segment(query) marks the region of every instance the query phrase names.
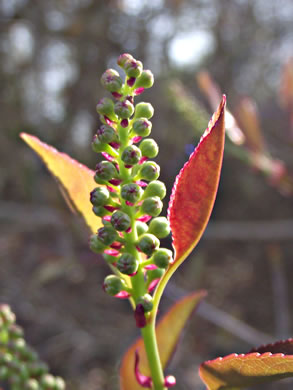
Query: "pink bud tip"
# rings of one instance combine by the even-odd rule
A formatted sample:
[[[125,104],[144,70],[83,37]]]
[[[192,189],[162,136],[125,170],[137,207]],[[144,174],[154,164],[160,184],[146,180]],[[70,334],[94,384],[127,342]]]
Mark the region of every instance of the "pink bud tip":
[[[123,119],[122,121],[121,119],[120,125],[124,128],[128,127],[128,120],[127,119]]]
[[[125,232],[127,233],[131,233],[132,229],[130,226]]]
[[[122,299],[126,299],[130,297],[130,294],[126,291],[120,291],[119,293],[114,296],[117,298]]]
[[[138,218],[137,220],[143,222],[147,223],[152,217],[148,215],[144,215],[144,216]]]
[[[153,280],[152,280],[148,287],[148,292],[152,292],[155,288],[159,282],[160,280],[160,278],[158,278]]]
[[[151,388],[152,386],[152,382],[151,378],[144,375],[139,371],[139,357],[138,350],[136,350],[135,353],[135,365],[134,369],[135,371],[135,375],[136,379],[140,386],[147,388]]]
[[[136,78],[132,77],[127,80],[127,85],[131,87],[133,86],[136,80]]]
[[[112,126],[116,123],[111,120],[106,116],[104,116],[104,119],[107,124],[107,125]]]
[[[105,216],[102,218],[104,221],[110,222],[111,220],[111,216],[109,215]]]
[[[118,209],[118,207],[111,206],[109,205],[105,205],[104,208],[110,212],[112,212]]]
[[[132,142],[135,143],[137,143],[141,141],[142,137],[140,136],[136,136],[132,138]]]
[[[114,249],[106,249],[104,252],[104,253],[109,255],[112,256],[116,257],[120,255],[120,252],[118,250]]]
[[[117,179],[111,179],[110,178],[109,183],[115,186],[118,186],[121,182],[123,180]]]
[[[112,187],[111,186],[107,186],[108,191],[114,193],[117,191]]]
[[[142,181],[138,180],[140,181],[135,181],[137,182],[135,183],[141,187],[146,187],[148,184],[146,182]]]
[[[147,270],[153,270],[159,268],[154,264],[148,264],[150,265],[146,265],[144,268]]]
[[[170,375],[169,377],[168,375],[165,379],[165,382],[164,383],[165,387],[169,388],[175,386],[176,384],[176,378],[174,376]]]
[[[109,246],[113,249],[117,249],[118,250],[122,247],[122,243],[116,241],[114,242]]]
[[[132,168],[132,165],[126,164],[125,163],[125,168],[129,169]]]
[[[144,156],[142,157],[141,158],[138,163],[139,164],[141,165],[142,164],[149,159],[145,156]]]
[[[138,87],[140,88],[135,89],[134,93],[136,96],[139,95],[144,92],[144,88],[142,87]]]
[[[126,205],[129,206],[134,206],[134,204],[128,201],[125,201]]]
[[[104,157],[109,161],[111,162],[114,161],[114,157],[113,157],[107,153],[105,152],[100,153],[104,156],[102,157]]]
[[[120,144],[116,142],[112,142],[108,144],[113,147],[115,149],[119,149],[120,145]]]
[[[123,95],[117,92],[112,92],[112,96],[117,99],[120,99]]]

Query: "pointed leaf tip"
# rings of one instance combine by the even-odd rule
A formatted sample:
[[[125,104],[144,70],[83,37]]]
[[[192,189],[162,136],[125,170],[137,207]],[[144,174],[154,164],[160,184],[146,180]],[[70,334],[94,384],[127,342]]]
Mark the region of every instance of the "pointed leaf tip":
[[[90,229],[94,232],[100,227],[102,226],[101,219],[94,215],[90,201],[90,193],[97,185],[93,178],[94,172],[88,168],[86,166],[71,158],[66,154],[61,152],[49,145],[41,141],[35,136],[25,133],[21,133],[20,136],[39,156],[44,162],[49,170],[58,181],[61,186],[62,193],[67,201],[69,197],[69,203],[74,205],[75,209],[82,215]]]
[[[208,222],[215,200],[218,187],[223,156],[225,131],[225,110],[226,98],[224,94],[222,100],[217,110],[212,117],[205,132],[202,137],[197,147],[191,155],[189,159],[177,176],[173,188],[168,209],[168,217],[170,222],[175,253],[175,259],[169,270],[173,267],[177,268],[197,244]],[[168,270],[164,276],[168,278]]]

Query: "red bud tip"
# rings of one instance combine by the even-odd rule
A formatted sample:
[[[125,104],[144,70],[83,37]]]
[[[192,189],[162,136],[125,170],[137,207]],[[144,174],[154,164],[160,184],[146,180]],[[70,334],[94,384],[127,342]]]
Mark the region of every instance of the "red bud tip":
[[[109,180],[109,183],[115,186],[118,186],[121,182],[123,180],[117,179],[113,179]]]
[[[152,280],[148,287],[148,292],[152,292],[155,288],[159,282],[160,280],[160,278],[158,278],[153,280]]]
[[[141,158],[138,163],[140,165],[144,163],[144,162],[148,160],[148,157],[145,156],[141,157]]]
[[[116,99],[120,99],[123,95],[117,92],[112,92],[112,96]]]
[[[122,121],[121,119],[120,125],[124,128],[128,127],[128,123],[129,123],[127,119],[123,119]]]
[[[131,233],[132,229],[130,226],[125,232],[127,233]]]
[[[108,216],[104,216],[103,219],[105,221],[110,222],[111,220],[111,215],[106,215]]]
[[[174,376],[170,375],[169,377],[168,375],[165,379],[165,382],[164,383],[165,387],[169,388],[175,386],[176,384],[176,378]]]
[[[104,252],[104,253],[109,255],[112,256],[116,257],[120,255],[120,252],[115,249],[106,249]]]
[[[139,95],[144,92],[144,88],[142,87],[138,88],[134,91],[134,93],[136,96]]]
[[[134,204],[128,201],[125,202],[127,206],[134,206]]]
[[[154,264],[148,264],[150,265],[146,265],[144,268],[147,270],[153,270],[159,268]]]
[[[117,191],[112,187],[111,186],[107,186],[108,191],[114,193]]]
[[[115,142],[112,142],[108,144],[113,147],[115,149],[119,149],[120,145],[120,144]]]
[[[136,136],[132,138],[132,142],[135,143],[137,143],[141,141],[143,137],[141,136]]]
[[[131,87],[133,86],[136,80],[136,78],[134,77],[132,77],[127,80],[127,85]]]
[[[151,378],[144,375],[140,373],[139,368],[139,357],[138,350],[136,350],[135,353],[135,365],[134,369],[135,371],[135,375],[136,379],[140,386],[147,388],[152,388],[152,382]]]
[[[139,180],[140,181],[136,181],[136,184],[140,186],[141,187],[146,187],[148,184],[146,182]]]
[[[147,223],[152,217],[149,215],[145,215],[143,216],[138,218],[137,220],[143,222]]]
[[[107,125],[112,126],[116,123],[111,120],[106,116],[104,116],[104,119],[107,124]]]
[[[103,157],[107,159],[107,160],[111,162],[115,160],[114,159],[112,156],[105,152],[100,153],[104,156]]]
[[[109,205],[105,205],[104,208],[110,212],[112,212],[118,209],[118,207],[111,206]]]
[[[117,249],[118,250],[122,247],[122,243],[116,241],[114,242],[109,246],[113,249]]]
[[[129,169],[132,168],[132,165],[126,164],[125,163],[125,168]]]
[[[146,325],[146,320],[145,315],[144,308],[142,304],[138,304],[136,307],[134,315],[135,317],[136,322],[136,326],[139,328],[144,328]]]
[[[119,293],[114,296],[117,298],[122,299],[126,299],[130,297],[130,294],[126,291],[120,291]]]

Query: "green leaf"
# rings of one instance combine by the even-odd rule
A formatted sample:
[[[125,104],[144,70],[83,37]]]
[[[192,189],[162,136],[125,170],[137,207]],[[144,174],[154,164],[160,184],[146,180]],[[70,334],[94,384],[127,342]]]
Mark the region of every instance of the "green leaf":
[[[163,368],[165,368],[174,351],[181,333],[186,323],[195,309],[198,305],[202,298],[206,295],[206,291],[199,291],[187,296],[175,303],[160,321],[156,327],[156,334],[160,356]],[[121,390],[140,390],[143,388],[137,383],[134,372],[135,356],[135,351],[138,350],[140,359],[140,372],[146,376],[150,375],[142,338],[139,338],[128,350],[123,357],[120,370],[120,380]]]
[[[101,219],[94,215],[90,201],[90,193],[97,185],[93,178],[94,172],[77,161],[71,158],[66,154],[61,152],[41,141],[36,137],[25,133],[21,133],[21,137],[40,157],[44,162],[49,170],[58,181],[62,193],[73,211],[77,210],[82,215],[90,229],[94,232],[100,227],[102,226]]]
[[[202,363],[199,372],[201,378],[209,390],[227,390],[238,389],[276,380],[293,376],[293,339],[289,339],[257,348],[252,353],[239,355],[235,354]]]

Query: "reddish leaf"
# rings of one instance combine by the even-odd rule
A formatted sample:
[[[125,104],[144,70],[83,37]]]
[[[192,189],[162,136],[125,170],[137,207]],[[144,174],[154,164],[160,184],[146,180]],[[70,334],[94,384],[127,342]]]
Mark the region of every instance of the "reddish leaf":
[[[192,294],[180,300],[172,306],[157,325],[156,330],[158,344],[162,365],[165,368],[172,355],[178,342],[179,337],[187,321],[201,300],[206,294],[203,290]],[[120,370],[120,378],[121,390],[139,390],[143,388],[137,383],[134,370],[135,364],[135,352],[137,349],[139,356],[139,370],[142,375],[149,376],[150,374],[142,338],[140,338],[128,349],[123,358]]]
[[[174,261],[165,274],[163,278],[169,277],[168,273],[173,272],[172,268],[177,268],[184,260],[196,245],[204,231],[208,222],[215,200],[218,187],[223,156],[225,128],[224,114],[225,110],[225,96],[222,101],[216,112],[213,116],[206,131],[201,139],[199,144],[188,161],[184,166],[177,177],[173,188],[169,206],[168,213],[173,239],[173,245],[176,253]]]
[[[251,386],[284,378],[293,376],[293,339],[288,340],[260,347],[256,350],[262,353],[256,352],[239,355],[235,354],[209,361],[203,363],[200,367],[199,373],[201,378],[206,385],[208,390],[213,390],[236,389]]]
[[[75,209],[82,214],[87,224],[94,233],[102,225],[101,221],[92,211],[92,206],[89,199],[90,197],[90,193],[97,185],[93,178],[94,172],[85,166],[81,164],[64,153],[61,153],[54,148],[42,142],[36,137],[25,133],[21,133],[21,137],[40,157],[45,163],[50,171],[57,179],[61,186],[62,192],[67,201],[69,197],[70,202],[74,205]]]

